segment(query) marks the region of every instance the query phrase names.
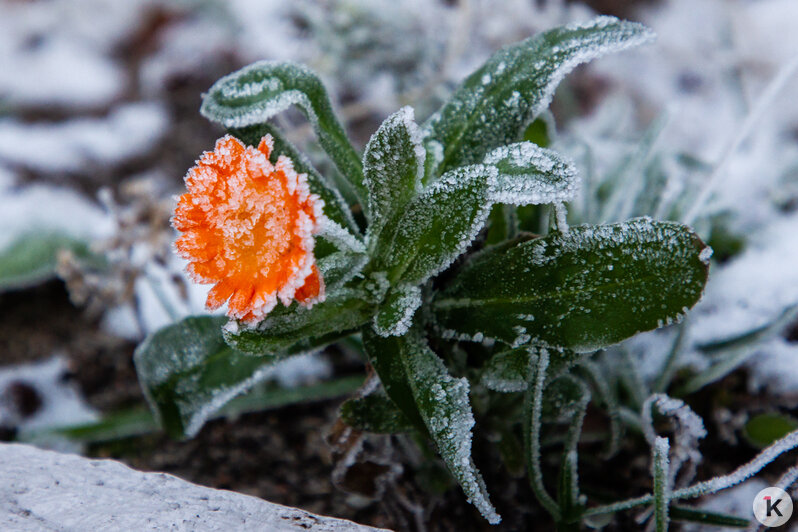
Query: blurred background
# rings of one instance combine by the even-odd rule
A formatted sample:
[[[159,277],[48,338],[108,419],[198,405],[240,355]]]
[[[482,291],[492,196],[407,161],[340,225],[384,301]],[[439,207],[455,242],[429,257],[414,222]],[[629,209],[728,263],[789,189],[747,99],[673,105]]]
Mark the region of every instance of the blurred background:
[[[716,251],[707,295],[691,316],[684,366],[695,372],[714,367],[716,361],[696,347],[753,331],[767,331],[712,379],[721,383],[700,400],[721,470],[754,452],[758,443],[744,439],[746,421],[765,414],[790,428],[798,408],[798,156],[798,3],[794,0],[501,0],[227,0],[0,0],[0,441],[24,440],[59,449],[118,458],[140,469],[170,472],[199,483],[253,494],[272,501],[382,526],[399,526],[418,517],[423,498],[405,487],[373,505],[374,493],[336,490],[329,475],[337,458],[323,441],[343,392],[333,390],[317,401],[220,419],[207,425],[196,439],[179,444],[158,433],[147,416],[132,361],[133,349],[146,335],[186,315],[202,313],[206,289],[189,283],[171,246],[175,236],[168,221],[186,169],[224,132],[198,114],[202,94],[218,78],[257,59],[284,59],[306,63],[321,75],[353,141],[360,149],[386,116],[405,104],[414,106],[419,122],[429,116],[463,78],[500,47],[552,27],[607,14],[644,22],[660,35],[656,43],[581,67],[559,88],[544,132],[551,145],[576,161],[587,184],[571,211],[572,221],[611,221],[641,214],[691,221]],[[274,373],[271,384],[285,388],[362,374],[362,362],[344,349],[294,360]],[[675,332],[669,328],[634,338],[628,345],[643,374],[664,357]],[[300,113],[286,112],[277,121],[322,171],[329,168]],[[130,417],[119,434],[66,435],[55,429],[95,423],[121,412]],[[453,521],[470,514],[457,492],[447,510]],[[733,495],[714,500],[717,510],[740,502]],[[699,217],[689,212],[712,182]],[[375,457],[370,467],[391,469]]]

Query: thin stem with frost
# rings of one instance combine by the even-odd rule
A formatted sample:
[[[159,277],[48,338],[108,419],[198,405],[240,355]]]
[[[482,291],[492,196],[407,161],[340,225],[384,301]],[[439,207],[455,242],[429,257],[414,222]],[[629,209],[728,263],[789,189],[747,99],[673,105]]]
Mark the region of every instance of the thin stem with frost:
[[[753,476],[779,456],[784,453],[798,447],[798,430],[790,433],[763,450],[751,461],[735,470],[730,474],[697,483],[691,486],[673,491],[671,495],[671,500],[699,497],[706,494],[713,493],[731,487],[744,481]],[[583,515],[588,516],[617,512],[652,503],[653,499],[652,493],[640,497],[587,509]]]

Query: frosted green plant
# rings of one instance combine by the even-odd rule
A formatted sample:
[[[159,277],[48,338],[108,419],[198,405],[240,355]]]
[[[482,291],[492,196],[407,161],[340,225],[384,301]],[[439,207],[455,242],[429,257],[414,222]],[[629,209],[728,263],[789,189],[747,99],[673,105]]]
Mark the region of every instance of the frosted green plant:
[[[326,299],[309,308],[295,303],[273,309],[257,326],[210,316],[189,318],[154,334],[135,352],[140,380],[161,424],[174,436],[190,438],[217,409],[267,376],[276,362],[357,337],[382,386],[369,386],[341,407],[342,420],[359,429],[377,432],[409,432],[433,446],[468,499],[491,524],[501,521],[471,451],[476,407],[483,418],[499,403],[511,405],[496,421],[507,464],[514,460],[506,451],[520,432],[524,443],[521,453],[534,494],[561,530],[573,529],[586,519],[638,506],[653,506],[657,528],[664,531],[670,518],[713,523],[726,518],[673,506],[673,502],[726,488],[761,469],[772,457],[796,444],[794,434],[776,444],[738,474],[685,488],[674,488],[675,474],[690,459],[669,459],[669,453],[690,448],[700,436],[692,421],[672,442],[653,431],[652,412],[682,420],[694,419],[662,395],[643,403],[645,412],[624,418],[592,354],[637,334],[679,321],[701,296],[707,277],[711,251],[687,225],[643,217],[609,224],[567,226],[565,204],[573,199],[580,183],[573,163],[562,155],[523,139],[529,125],[545,111],[560,80],[579,63],[649,41],[652,33],[638,24],[602,17],[586,24],[555,29],[500,50],[466,80],[430,119],[417,125],[412,108],[403,108],[386,119],[368,143],[362,156],[350,143],[321,82],[308,68],[285,62],[257,62],[216,82],[205,97],[201,112],[246,145],[255,146],[268,134],[273,142],[272,157],[287,155],[312,192],[324,201],[325,220],[313,251],[326,286]],[[585,412],[593,394],[611,413],[613,427],[610,448],[617,448],[621,423],[628,418],[652,445],[654,493],[614,504],[598,506],[580,491],[578,446]],[[294,105],[305,114],[339,175],[322,176],[268,119]],[[568,429],[560,457],[560,484],[556,497],[551,494],[552,479],[544,478],[542,434],[551,426],[565,423]],[[552,218],[545,235],[521,231],[519,211],[531,205],[547,206]],[[468,342],[471,356],[457,355]]]

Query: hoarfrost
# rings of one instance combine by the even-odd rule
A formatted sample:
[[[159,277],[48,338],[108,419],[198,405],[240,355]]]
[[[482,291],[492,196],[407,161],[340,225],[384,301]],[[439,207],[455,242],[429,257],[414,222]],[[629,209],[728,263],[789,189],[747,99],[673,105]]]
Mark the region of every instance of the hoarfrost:
[[[408,371],[411,386],[422,416],[439,448],[442,457],[461,486],[468,499],[491,524],[498,524],[501,519],[490,502],[484,482],[471,456],[472,437],[471,430],[475,423],[469,401],[469,385],[466,378],[455,379],[448,372],[443,362],[421,339],[413,338],[409,341],[414,343],[409,350],[407,360]]]
[[[422,298],[421,289],[414,285],[401,285],[395,289],[395,294],[389,294],[388,298],[375,316],[373,322],[375,332],[384,337],[393,336],[402,336],[410,329],[415,312],[422,305]]]
[[[386,119],[367,144],[363,158],[364,180],[369,193],[369,212],[371,219],[369,227],[369,238],[376,238],[384,225],[394,217],[414,195],[420,193],[426,153],[421,142],[421,132],[414,120],[414,110],[410,107],[404,107]]]
[[[520,205],[550,203],[569,201],[575,196],[578,188],[578,174],[572,161],[556,152],[540,147],[530,142],[521,142],[497,148],[486,155],[483,163],[497,167],[498,173],[491,192],[491,200],[497,203]]]

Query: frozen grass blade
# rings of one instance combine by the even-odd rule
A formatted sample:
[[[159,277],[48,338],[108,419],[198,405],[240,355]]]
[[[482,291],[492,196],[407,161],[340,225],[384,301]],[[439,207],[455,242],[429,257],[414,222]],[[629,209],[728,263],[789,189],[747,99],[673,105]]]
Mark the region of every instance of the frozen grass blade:
[[[549,354],[547,350],[541,349],[536,357],[531,358],[529,364],[529,384],[525,395],[524,410],[524,439],[527,461],[527,466],[530,483],[535,496],[544,508],[549,512],[557,523],[561,520],[560,507],[548,492],[544,484],[541,463],[540,435],[541,429],[541,418],[543,402],[543,395],[546,379],[546,374],[549,363]]]
[[[661,437],[656,437],[652,447],[652,470],[654,490],[654,515],[656,532],[667,532],[668,528],[669,520],[668,512],[669,508],[669,494],[670,492],[669,481],[670,474],[669,469],[669,443],[667,438]]]

